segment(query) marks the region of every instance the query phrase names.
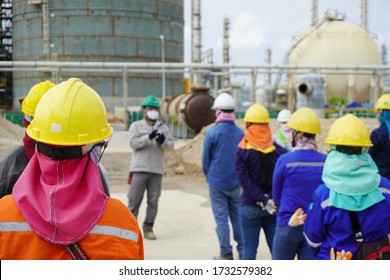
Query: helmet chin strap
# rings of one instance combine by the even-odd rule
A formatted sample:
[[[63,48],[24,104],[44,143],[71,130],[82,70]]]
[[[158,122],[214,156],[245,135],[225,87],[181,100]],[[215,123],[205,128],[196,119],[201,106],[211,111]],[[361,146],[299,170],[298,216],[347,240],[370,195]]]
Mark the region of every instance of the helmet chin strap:
[[[66,147],[62,147],[50,146],[40,142],[37,142],[37,144],[38,152],[50,158],[50,159],[59,161],[73,159],[80,158],[83,156],[82,147],[80,146]]]

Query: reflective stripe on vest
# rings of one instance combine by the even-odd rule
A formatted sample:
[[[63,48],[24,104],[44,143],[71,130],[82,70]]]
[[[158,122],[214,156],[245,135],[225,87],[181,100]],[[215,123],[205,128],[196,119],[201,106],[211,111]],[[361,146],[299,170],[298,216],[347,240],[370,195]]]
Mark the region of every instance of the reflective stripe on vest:
[[[138,234],[132,231],[116,227],[108,226],[96,225],[90,233],[92,234],[109,235],[124,239],[130,240],[138,243]],[[32,232],[32,230],[27,222],[0,222],[0,232]]]
[[[328,207],[329,203],[329,198],[321,202],[321,204],[320,204],[322,208],[323,209],[327,207]]]
[[[324,166],[324,162],[291,162],[286,165],[287,168],[291,167],[302,166],[309,166],[313,167],[322,166],[320,167]]]
[[[24,222],[0,222],[0,232],[30,232],[32,231],[28,223]]]
[[[137,242],[138,242],[138,234],[132,231],[116,227],[110,226],[108,226],[96,225],[92,230],[90,233],[95,234],[109,235],[117,237],[124,239],[131,240]]]
[[[308,245],[314,248],[317,248],[321,246],[322,244],[322,242],[314,242],[309,239],[305,233],[304,231],[303,233],[304,237]]]
[[[385,188],[380,187],[379,190],[382,192],[380,193],[390,194],[390,190]]]

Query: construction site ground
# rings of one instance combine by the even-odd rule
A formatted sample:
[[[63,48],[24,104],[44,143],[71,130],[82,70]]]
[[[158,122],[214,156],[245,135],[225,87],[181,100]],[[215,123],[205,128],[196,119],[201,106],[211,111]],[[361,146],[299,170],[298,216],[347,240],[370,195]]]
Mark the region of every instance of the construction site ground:
[[[201,160],[204,132],[208,128],[204,128],[194,139],[176,139],[175,150],[165,153],[165,159],[166,173],[163,178],[163,189],[159,204],[159,210],[154,228],[158,240],[144,240],[145,254],[145,259],[152,260],[208,260],[219,254],[218,240],[215,231],[215,224],[210,206],[207,183],[202,173]],[[126,130],[118,125],[115,129],[108,147],[102,158],[102,162],[109,175],[111,196],[119,199],[127,206],[127,193],[128,189],[127,178],[131,154],[131,150],[128,144],[128,135]],[[22,144],[24,129],[0,117],[0,159],[11,151]],[[322,133],[316,137],[320,151],[326,152],[326,147],[322,144],[330,125],[335,119],[321,119]],[[257,259],[270,260],[271,256],[262,231]],[[370,131],[378,126],[378,121],[374,119],[363,119]],[[144,200],[141,207],[138,219],[141,227],[146,211],[146,201]],[[276,121],[272,120],[270,124],[272,131],[276,131],[277,127]],[[244,123],[239,119],[238,125],[243,127]],[[239,255],[234,251],[235,259]],[[233,239],[231,244],[235,246]]]

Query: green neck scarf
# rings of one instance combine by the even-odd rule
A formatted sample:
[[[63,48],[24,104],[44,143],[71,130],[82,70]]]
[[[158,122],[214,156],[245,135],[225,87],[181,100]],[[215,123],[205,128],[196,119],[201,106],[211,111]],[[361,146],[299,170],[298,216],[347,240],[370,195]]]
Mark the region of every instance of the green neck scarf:
[[[286,138],[283,134],[281,130],[279,129],[277,132],[278,137],[281,141],[282,143],[286,144],[290,142],[291,140]]]
[[[327,157],[325,163],[322,176],[322,179],[326,186],[330,189],[329,206],[333,206],[339,208],[352,211],[361,211],[383,200],[384,198],[378,187],[381,179],[376,165],[369,154],[365,152],[361,154],[350,155],[339,152],[335,150],[335,147],[331,147],[330,152]]]

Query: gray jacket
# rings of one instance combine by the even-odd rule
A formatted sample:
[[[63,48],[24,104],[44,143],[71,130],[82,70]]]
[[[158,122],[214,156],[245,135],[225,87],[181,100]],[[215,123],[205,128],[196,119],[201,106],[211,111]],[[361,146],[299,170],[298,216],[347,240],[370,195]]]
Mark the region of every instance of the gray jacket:
[[[130,172],[146,172],[158,174],[164,174],[164,150],[172,150],[174,147],[174,139],[168,127],[163,123],[158,120],[154,126],[152,126],[143,119],[132,123],[129,128],[129,143],[131,148],[133,149],[130,167]],[[149,140],[149,134],[155,129],[164,133],[166,138],[161,146],[156,140]]]

